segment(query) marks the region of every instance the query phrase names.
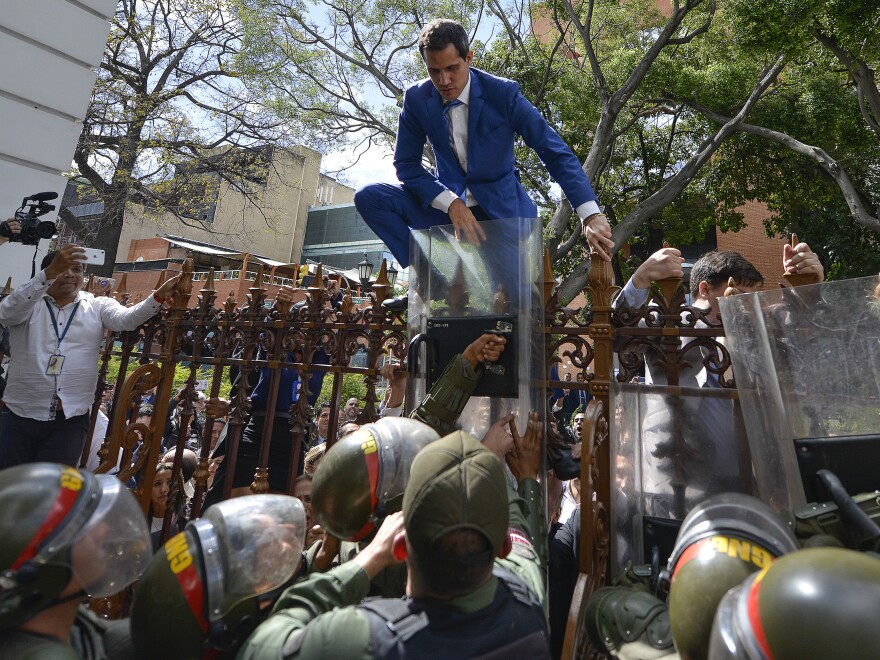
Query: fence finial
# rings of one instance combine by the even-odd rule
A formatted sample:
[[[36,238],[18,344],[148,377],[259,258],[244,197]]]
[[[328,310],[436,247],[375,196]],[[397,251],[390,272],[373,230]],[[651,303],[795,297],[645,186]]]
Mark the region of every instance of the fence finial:
[[[378,274],[372,286],[372,291],[374,292],[376,303],[379,304],[386,298],[390,285],[387,278],[387,264],[385,259],[383,257]]]
[[[127,273],[123,273],[117,286],[116,290],[113,295],[116,296],[124,305],[124,301],[128,299],[129,295],[127,291]]]

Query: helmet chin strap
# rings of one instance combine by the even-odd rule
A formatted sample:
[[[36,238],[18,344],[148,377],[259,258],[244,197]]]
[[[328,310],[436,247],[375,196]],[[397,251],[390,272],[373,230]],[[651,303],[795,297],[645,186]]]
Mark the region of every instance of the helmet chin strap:
[[[32,613],[30,617],[29,617],[21,622],[23,623],[32,619],[38,615],[45,613],[54,608],[59,607],[73,601],[79,601],[89,596],[81,587],[80,589],[66,596],[58,596],[43,607]]]
[[[74,600],[78,601],[88,597],[88,594],[81,588],[66,596],[60,596],[50,602],[46,609],[67,603]]]

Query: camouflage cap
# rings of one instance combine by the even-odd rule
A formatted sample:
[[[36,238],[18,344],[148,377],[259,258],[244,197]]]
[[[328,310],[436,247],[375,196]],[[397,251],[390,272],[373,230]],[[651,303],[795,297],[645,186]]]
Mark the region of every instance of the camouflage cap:
[[[449,532],[460,529],[472,529],[482,533],[489,540],[494,556],[501,550],[508,528],[508,502],[507,485],[501,464],[496,456],[470,435],[460,430],[428,445],[420,451],[413,462],[403,501],[404,522],[409,542],[417,552],[428,553],[434,544]]]

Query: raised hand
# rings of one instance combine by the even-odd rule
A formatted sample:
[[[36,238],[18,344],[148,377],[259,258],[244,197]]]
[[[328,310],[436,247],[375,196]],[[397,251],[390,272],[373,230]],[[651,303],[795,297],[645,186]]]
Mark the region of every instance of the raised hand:
[[[536,478],[541,465],[543,446],[543,425],[540,421],[537,412],[530,412],[525,433],[521,437],[512,421],[511,428],[513,439],[513,449],[508,453],[506,458],[508,466],[518,482],[526,478]]]

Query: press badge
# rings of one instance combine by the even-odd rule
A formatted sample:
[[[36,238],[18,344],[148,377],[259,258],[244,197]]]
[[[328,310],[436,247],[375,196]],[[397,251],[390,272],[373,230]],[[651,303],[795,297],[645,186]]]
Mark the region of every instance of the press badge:
[[[62,373],[62,369],[65,358],[65,356],[58,354],[54,354],[49,357],[49,359],[46,371],[46,375],[59,375]]]

